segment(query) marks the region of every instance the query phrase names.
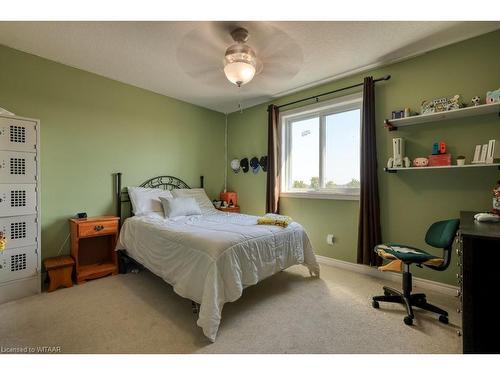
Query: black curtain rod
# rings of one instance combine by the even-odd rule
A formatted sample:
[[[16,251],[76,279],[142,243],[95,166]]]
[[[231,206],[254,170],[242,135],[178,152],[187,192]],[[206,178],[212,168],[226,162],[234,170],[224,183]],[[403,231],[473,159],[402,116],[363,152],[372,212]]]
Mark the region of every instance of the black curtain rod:
[[[331,91],[313,96],[295,101],[287,103],[278,106],[276,107],[280,108],[305,101],[313,99],[317,99],[316,100],[320,97],[327,95],[350,89],[361,86],[363,86],[364,82],[357,84],[345,87]],[[385,76],[374,80],[374,82],[385,81],[390,79],[391,78],[390,74]]]

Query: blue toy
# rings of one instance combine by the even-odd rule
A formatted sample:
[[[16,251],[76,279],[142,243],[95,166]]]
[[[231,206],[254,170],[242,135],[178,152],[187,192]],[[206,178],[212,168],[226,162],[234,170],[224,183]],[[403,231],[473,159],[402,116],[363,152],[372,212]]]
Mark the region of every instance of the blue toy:
[[[500,87],[499,89],[492,91],[488,91],[486,95],[486,102],[487,104],[500,103]]]

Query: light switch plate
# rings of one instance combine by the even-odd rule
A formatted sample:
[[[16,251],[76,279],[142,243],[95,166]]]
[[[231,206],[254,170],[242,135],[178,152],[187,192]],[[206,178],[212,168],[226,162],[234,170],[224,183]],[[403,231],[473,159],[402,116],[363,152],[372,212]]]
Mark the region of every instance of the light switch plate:
[[[334,244],[334,235],[332,234],[328,234],[326,240],[327,244],[332,245]]]

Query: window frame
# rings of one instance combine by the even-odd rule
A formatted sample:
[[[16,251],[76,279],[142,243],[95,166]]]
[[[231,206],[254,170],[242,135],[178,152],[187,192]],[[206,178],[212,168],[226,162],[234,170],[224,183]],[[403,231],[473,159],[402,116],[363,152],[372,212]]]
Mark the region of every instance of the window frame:
[[[327,101],[293,109],[280,113],[279,119],[280,123],[279,130],[280,130],[281,158],[281,186],[280,197],[324,199],[353,200],[359,200],[360,188],[340,188],[328,189],[324,188],[325,183],[324,174],[324,169],[326,157],[326,116],[353,110],[359,109],[361,114],[363,101],[362,92],[353,94],[340,97]],[[318,117],[319,117],[319,171],[320,189],[293,189],[289,187],[292,185],[291,176],[291,146],[292,142],[291,135],[291,123]],[[360,116],[360,135],[361,133],[361,115]]]

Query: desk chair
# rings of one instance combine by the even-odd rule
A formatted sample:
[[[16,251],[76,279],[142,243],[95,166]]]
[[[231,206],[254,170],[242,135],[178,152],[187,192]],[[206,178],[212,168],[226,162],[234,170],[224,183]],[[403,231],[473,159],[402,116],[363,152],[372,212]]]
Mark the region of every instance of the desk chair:
[[[377,245],[374,250],[378,255],[385,259],[392,260],[388,265],[378,268],[383,271],[388,270],[396,270],[399,266],[399,272],[403,267],[402,282],[402,292],[386,286],[383,287],[384,295],[373,297],[372,306],[379,309],[379,302],[401,303],[405,305],[407,315],[404,319],[405,325],[412,325],[414,316],[412,307],[418,307],[439,314],[439,321],[448,325],[448,313],[445,311],[427,302],[425,294],[419,293],[415,294],[411,294],[412,288],[412,275],[410,272],[410,264],[416,264],[419,268],[423,265],[438,271],[443,271],[449,266],[451,258],[452,248],[453,241],[459,226],[459,219],[453,219],[451,220],[440,221],[431,225],[426,233],[425,242],[430,246],[443,249],[443,257],[441,258],[428,253],[420,249],[406,245],[392,243]]]

